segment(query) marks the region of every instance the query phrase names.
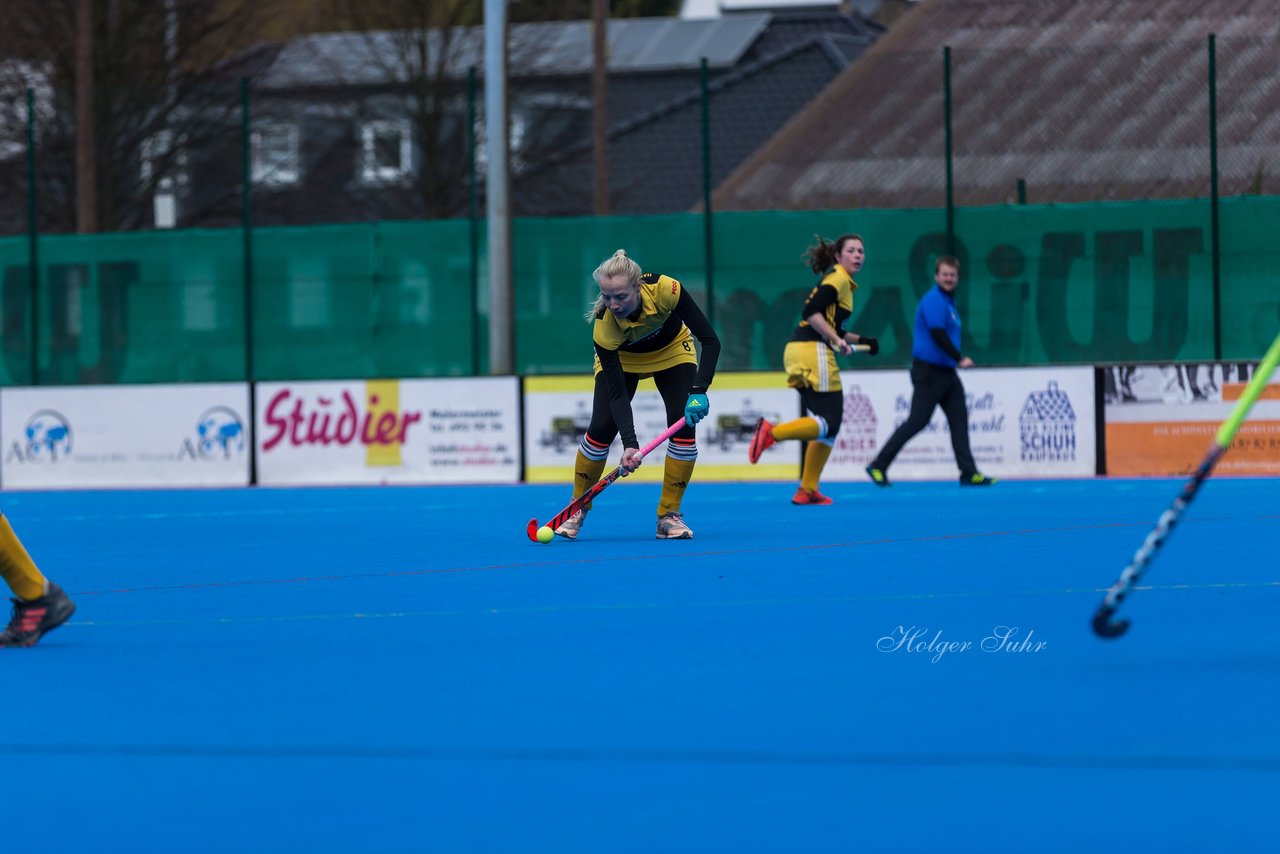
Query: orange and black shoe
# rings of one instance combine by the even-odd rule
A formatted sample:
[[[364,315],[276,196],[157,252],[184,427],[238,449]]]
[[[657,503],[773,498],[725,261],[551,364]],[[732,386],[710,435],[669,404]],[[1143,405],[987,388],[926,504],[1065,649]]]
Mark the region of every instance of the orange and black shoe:
[[[830,505],[834,503],[831,498],[822,494],[816,489],[812,491],[806,490],[800,486],[791,500],[793,504],[800,505]]]
[[[763,452],[776,443],[771,431],[774,425],[766,419],[760,418],[757,422],[749,449],[749,462],[753,464],[757,463]]]
[[[47,594],[30,602],[14,598],[12,617],[8,626],[0,636],[0,647],[30,647],[35,645],[43,635],[65,623],[75,611],[75,605],[58,585],[51,582]]]

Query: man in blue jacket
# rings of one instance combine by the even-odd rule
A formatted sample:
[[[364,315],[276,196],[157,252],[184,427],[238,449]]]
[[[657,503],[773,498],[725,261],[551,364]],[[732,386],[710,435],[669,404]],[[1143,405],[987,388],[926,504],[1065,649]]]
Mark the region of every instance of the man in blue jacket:
[[[959,260],[952,256],[942,256],[935,263],[935,286],[921,298],[915,315],[912,352],[913,360],[910,371],[913,393],[909,416],[897,429],[866,470],[873,482],[882,487],[891,485],[887,477],[887,469],[906,442],[927,426],[936,406],[941,406],[948,422],[954,454],[960,470],[960,484],[964,486],[988,486],[997,481],[978,472],[970,448],[965,391],[956,369],[973,367],[974,362],[960,352],[961,324],[954,298],[959,276]]]

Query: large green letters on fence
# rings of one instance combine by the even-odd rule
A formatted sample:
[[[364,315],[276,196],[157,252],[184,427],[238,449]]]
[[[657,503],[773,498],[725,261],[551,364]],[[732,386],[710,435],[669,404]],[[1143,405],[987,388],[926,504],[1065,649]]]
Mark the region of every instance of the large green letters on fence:
[[[38,366],[31,356],[27,242],[19,237],[0,240],[1,383],[209,382],[244,378],[250,358],[255,379],[464,375],[486,371],[486,287],[472,288],[468,221],[429,221],[260,230],[253,232],[252,350],[246,348],[242,234],[237,230],[42,237],[40,247]],[[587,372],[593,352],[583,314],[593,294],[592,269],[617,248],[624,248],[645,267],[683,280],[711,314],[724,342],[722,369],[777,369],[785,341],[814,280],[801,258],[816,233],[830,239],[852,231],[865,238],[868,262],[859,275],[851,330],[881,339],[880,365],[906,363],[916,300],[930,286],[933,261],[949,247],[942,210],[722,213],[714,216],[714,306],[708,306],[703,220],[700,215],[519,220],[513,224],[517,366],[522,373]],[[1214,357],[1212,265],[1208,201],[1187,201],[975,208],[956,211],[956,253],[962,261],[960,303],[967,353],[984,365],[1204,359]],[[1223,199],[1221,210],[1221,297],[1223,358],[1257,358],[1280,327],[1280,290],[1271,275],[1280,260],[1274,237],[1280,197]],[[486,282],[483,244],[478,281]]]

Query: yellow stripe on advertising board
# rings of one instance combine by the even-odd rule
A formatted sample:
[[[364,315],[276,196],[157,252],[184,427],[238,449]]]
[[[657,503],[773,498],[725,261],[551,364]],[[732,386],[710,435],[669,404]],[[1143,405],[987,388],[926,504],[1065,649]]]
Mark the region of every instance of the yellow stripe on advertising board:
[[[776,388],[783,389],[787,388],[787,375],[783,372],[742,372],[738,373],[717,373],[714,378],[712,387],[707,394],[713,394],[715,390],[741,390],[772,389]]]
[[[524,389],[526,393],[569,392],[591,392],[594,388],[594,378],[590,375],[574,375],[572,376],[538,376],[526,377],[524,381]]]
[[[366,382],[366,396],[367,418],[364,438],[366,442],[366,466],[389,467],[402,465],[402,441],[403,431],[398,429],[391,430],[381,429],[390,424],[394,426],[399,419],[399,380],[371,380]]]
[[[718,373],[714,378],[709,395],[719,389],[726,390],[787,388],[786,374],[782,372],[766,373],[738,372],[740,373]],[[530,393],[561,392],[588,392],[594,390],[594,378],[590,375],[558,375],[554,376],[533,376],[525,378],[525,392]],[[652,380],[641,380],[640,388],[654,387]]]
[[[706,482],[755,480],[794,480],[799,477],[799,466],[796,462],[787,464],[729,465],[699,464],[694,471],[691,487],[695,488],[698,481]],[[526,483],[562,483],[570,489],[573,473],[572,464],[564,466],[546,466],[530,467],[526,469]],[[641,468],[627,479],[642,482],[659,482],[663,473],[663,457],[651,461],[647,458]],[[606,473],[618,464],[616,460],[611,460]]]

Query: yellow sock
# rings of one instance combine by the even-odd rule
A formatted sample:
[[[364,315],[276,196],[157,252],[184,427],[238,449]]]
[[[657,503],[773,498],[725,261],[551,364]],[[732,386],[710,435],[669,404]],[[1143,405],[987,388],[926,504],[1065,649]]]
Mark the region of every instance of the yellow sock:
[[[812,492],[817,490],[821,474],[832,451],[832,446],[822,442],[810,441],[806,447],[801,480],[801,487],[806,490]]]
[[[803,417],[780,424],[775,425],[772,429],[773,438],[778,441],[797,439],[802,440],[812,440],[818,438],[820,431],[819,421],[811,417]]]
[[[47,582],[30,557],[4,515],[0,513],[0,573],[16,597],[27,602],[44,596],[47,591]]]
[[[657,512],[658,516],[679,512],[682,499],[696,464],[696,459],[679,459],[668,455],[665,460],[663,486]]]
[[[608,459],[593,460],[587,457],[579,449],[575,461],[575,473],[573,489],[573,495],[575,499],[581,496],[599,481],[603,474]],[[589,503],[586,509],[590,509]]]

